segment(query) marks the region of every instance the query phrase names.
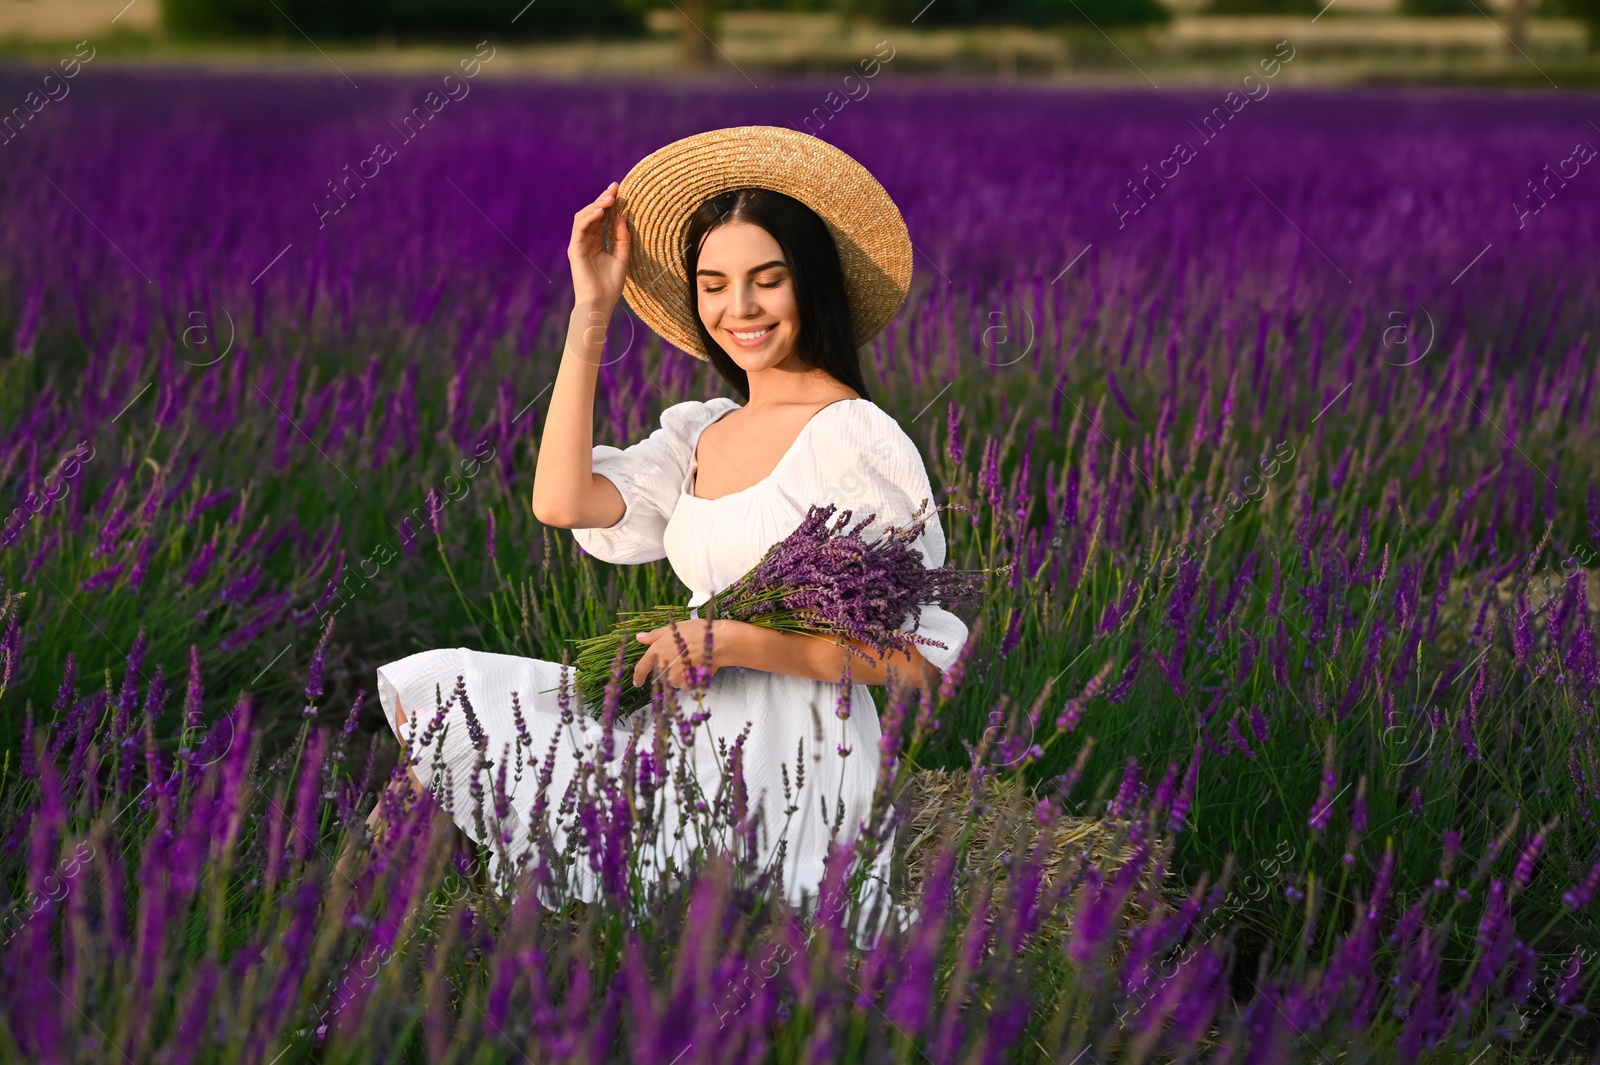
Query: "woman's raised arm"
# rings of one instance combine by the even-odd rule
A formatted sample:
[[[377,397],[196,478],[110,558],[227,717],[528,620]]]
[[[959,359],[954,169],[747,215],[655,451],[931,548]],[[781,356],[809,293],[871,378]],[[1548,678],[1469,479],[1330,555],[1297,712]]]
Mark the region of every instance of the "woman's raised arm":
[[[531,501],[534,516],[545,525],[566,528],[611,527],[623,517],[627,506],[615,485],[592,469],[594,405],[596,383],[606,331],[623,286],[631,241],[624,215],[616,206],[617,182],[613,182],[597,199],[575,214],[569,252],[575,302],[539,445]],[[613,248],[606,252],[603,237],[609,225]]]

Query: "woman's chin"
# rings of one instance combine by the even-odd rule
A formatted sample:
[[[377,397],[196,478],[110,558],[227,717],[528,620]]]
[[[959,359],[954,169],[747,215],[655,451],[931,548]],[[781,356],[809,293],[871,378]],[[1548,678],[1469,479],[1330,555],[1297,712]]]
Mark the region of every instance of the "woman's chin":
[[[790,351],[747,350],[728,345],[723,348],[732,360],[747,374],[770,369],[783,363],[791,355]]]

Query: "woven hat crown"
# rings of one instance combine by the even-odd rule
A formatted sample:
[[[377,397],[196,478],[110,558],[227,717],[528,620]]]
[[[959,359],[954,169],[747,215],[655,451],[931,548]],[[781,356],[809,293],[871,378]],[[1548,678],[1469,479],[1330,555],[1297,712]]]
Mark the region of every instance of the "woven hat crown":
[[[845,152],[813,136],[780,126],[741,126],[701,133],[670,143],[640,160],[619,183],[618,194],[633,239],[622,296],[634,312],[672,345],[707,360],[691,306],[683,239],[687,220],[707,199],[735,188],[757,187],[790,195],[816,212],[830,231],[838,251],[858,345],[871,341],[896,314],[908,294],[912,268],[912,248],[907,227],[892,199],[867,169]]]

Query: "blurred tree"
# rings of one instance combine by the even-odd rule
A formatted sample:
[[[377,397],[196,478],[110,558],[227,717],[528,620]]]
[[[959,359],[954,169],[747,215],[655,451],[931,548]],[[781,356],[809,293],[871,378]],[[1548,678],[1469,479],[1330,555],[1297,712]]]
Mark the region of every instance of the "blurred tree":
[[[1259,14],[1316,14],[1328,0],[1308,0],[1211,0],[1210,6],[1206,9],[1208,13],[1252,15]]]
[[[465,39],[492,34],[497,39],[558,38],[579,35],[621,36],[643,34],[647,0],[538,0],[530,5],[527,0],[343,0],[335,5],[312,0],[161,0],[164,23],[169,31],[181,35],[306,35],[315,39],[360,38],[392,35],[398,39]]]
[[[1071,24],[1117,25],[1166,22],[1172,14],[1159,0],[931,0],[842,0],[856,13],[890,23],[906,24],[915,16],[918,26],[961,25],[1000,23],[1039,26]]]
[[[713,0],[682,0],[677,6],[684,22],[680,29],[680,48],[685,67],[690,70],[705,70],[711,67],[714,36],[717,32]]]
[[[1474,6],[1472,0],[1400,0],[1399,9],[1402,14],[1418,16],[1446,16],[1481,15],[1482,11]]]
[[[1508,50],[1515,54],[1525,54],[1528,18],[1537,0],[1513,0],[1507,19],[1506,33]]]
[[[1545,0],[1541,10],[1543,14],[1579,19],[1586,23],[1588,30],[1588,42],[1591,50],[1600,48],[1600,0]]]

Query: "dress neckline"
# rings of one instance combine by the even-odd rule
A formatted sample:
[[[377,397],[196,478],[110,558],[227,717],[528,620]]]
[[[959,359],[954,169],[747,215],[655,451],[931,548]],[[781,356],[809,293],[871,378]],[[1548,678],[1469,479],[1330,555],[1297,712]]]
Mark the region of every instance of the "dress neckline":
[[[718,497],[709,498],[697,496],[692,489],[696,482],[698,469],[698,445],[700,437],[709,426],[734,410],[742,409],[741,405],[736,404],[707,421],[697,429],[689,442],[690,465],[680,491],[680,497],[710,503],[717,502],[746,494],[774,479],[792,455],[797,452],[808,431],[824,411],[841,404],[855,402],[871,402],[863,397],[849,397],[825,404],[810,416],[802,426],[795,439],[767,475],[744,488]]]

